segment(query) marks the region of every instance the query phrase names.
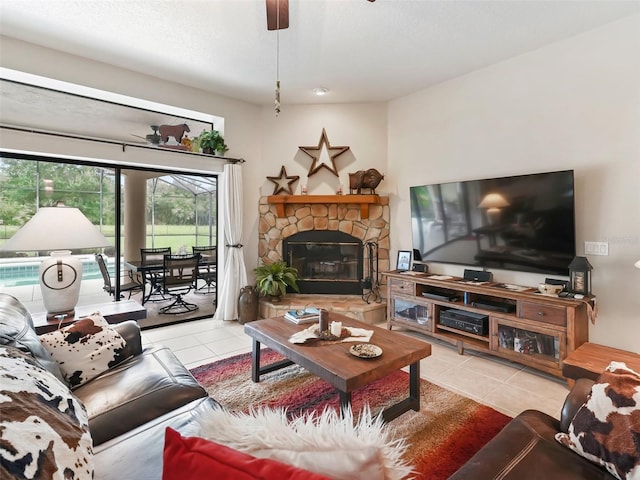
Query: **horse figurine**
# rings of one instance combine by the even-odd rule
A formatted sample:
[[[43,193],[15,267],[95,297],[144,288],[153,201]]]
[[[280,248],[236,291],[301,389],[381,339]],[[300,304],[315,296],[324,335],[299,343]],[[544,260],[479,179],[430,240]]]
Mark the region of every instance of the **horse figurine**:
[[[173,137],[179,145],[182,141],[182,138],[185,132],[190,132],[189,126],[186,124],[181,124],[179,125],[161,125],[158,129],[161,139],[163,143],[168,143],[169,137]]]
[[[349,173],[349,184],[350,194],[356,193],[360,195],[363,188],[367,188],[371,189],[371,193],[375,195],[375,189],[385,176],[377,170],[372,168],[365,171],[361,170],[353,173]]]

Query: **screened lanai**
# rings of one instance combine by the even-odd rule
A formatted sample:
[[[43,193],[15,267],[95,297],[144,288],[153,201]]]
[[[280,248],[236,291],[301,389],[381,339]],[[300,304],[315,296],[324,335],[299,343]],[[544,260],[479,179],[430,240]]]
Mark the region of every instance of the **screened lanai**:
[[[147,238],[146,245],[151,248],[160,247],[162,237],[170,237],[166,240],[179,251],[191,244],[195,246],[216,245],[217,223],[217,177],[207,177],[179,174],[168,174],[149,179],[147,185]],[[165,207],[166,203],[170,203],[170,212],[164,212],[164,222],[155,222],[159,215],[158,211]],[[167,225],[187,225],[183,232],[177,228],[167,229]],[[191,201],[193,205],[173,203],[181,200]],[[176,245],[176,241],[181,239],[186,241]]]
[[[125,266],[125,261],[139,259],[139,248],[171,247],[173,253],[191,252],[192,246],[204,246],[217,245],[217,176],[136,168],[117,168],[87,163],[69,162],[62,159],[32,159],[4,154],[0,159],[0,246],[4,243],[43,206],[50,206],[62,201],[65,205],[78,207],[114,246],[97,250],[72,251],[83,260],[83,280],[98,280],[102,278],[93,254],[99,251],[106,255],[108,268],[113,277],[126,278],[129,273]],[[49,255],[46,251],[36,252],[0,251],[0,291],[12,293],[11,289],[38,287],[39,257]],[[96,288],[102,290],[102,284],[98,282]],[[118,251],[120,262],[115,262]],[[29,294],[17,295],[23,298]]]

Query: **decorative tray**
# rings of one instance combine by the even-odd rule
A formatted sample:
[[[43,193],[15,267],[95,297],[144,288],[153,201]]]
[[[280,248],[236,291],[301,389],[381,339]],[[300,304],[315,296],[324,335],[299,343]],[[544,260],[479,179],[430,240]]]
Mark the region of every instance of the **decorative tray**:
[[[366,344],[357,344],[350,347],[349,352],[353,355],[360,358],[375,358],[381,356],[383,352],[379,346],[372,344]]]
[[[316,339],[333,341],[350,337],[352,335],[351,331],[347,328],[343,327],[341,330],[340,336],[333,335],[329,329],[322,331],[318,328],[314,330],[314,334],[318,337]]]

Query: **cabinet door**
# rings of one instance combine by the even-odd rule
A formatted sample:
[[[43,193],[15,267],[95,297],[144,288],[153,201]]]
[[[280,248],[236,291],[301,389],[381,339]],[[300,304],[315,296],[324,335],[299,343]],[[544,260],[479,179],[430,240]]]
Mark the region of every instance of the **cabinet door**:
[[[535,363],[554,368],[560,368],[562,361],[566,355],[566,334],[562,331],[536,326],[521,322],[500,319],[493,317],[491,321],[491,349],[498,352],[504,356],[524,364]]]
[[[393,320],[412,325],[424,327],[425,330],[433,332],[433,305],[427,302],[419,302],[404,298],[395,296],[390,299],[391,305],[390,311]]]

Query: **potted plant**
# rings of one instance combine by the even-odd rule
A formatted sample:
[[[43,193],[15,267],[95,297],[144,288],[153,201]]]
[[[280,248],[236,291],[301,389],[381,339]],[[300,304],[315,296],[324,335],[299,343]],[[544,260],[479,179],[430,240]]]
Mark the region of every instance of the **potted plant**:
[[[283,260],[269,264],[263,264],[253,269],[256,276],[257,291],[263,296],[271,298],[272,301],[277,301],[286,294],[287,286],[299,293],[299,288],[297,284],[298,272],[296,268],[288,266]]]
[[[228,149],[227,145],[225,144],[223,136],[216,129],[203,131],[199,136],[198,141],[199,145],[203,152],[209,154],[216,154],[223,156]]]

